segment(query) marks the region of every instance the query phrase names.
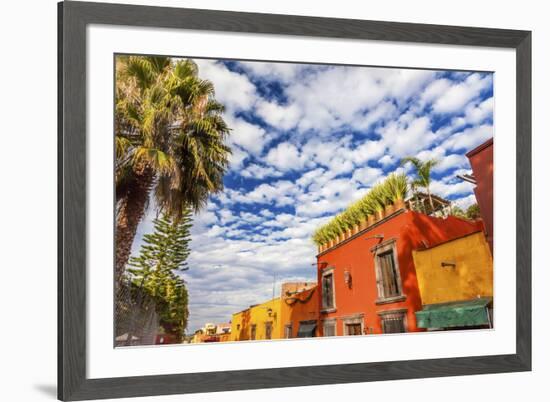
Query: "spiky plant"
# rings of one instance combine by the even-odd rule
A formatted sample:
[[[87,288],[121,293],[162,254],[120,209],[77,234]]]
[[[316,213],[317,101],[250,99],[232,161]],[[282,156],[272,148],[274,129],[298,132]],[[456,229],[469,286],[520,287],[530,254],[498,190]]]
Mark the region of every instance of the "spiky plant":
[[[386,206],[406,198],[408,190],[407,178],[405,174],[401,174],[393,173],[384,181],[373,186],[367,194],[357,201],[349,206],[342,212],[336,216],[326,224],[317,229],[314,233],[312,239],[318,245],[324,244],[357,225],[368,216],[384,210]]]
[[[384,186],[383,182],[378,184],[374,185],[371,189],[370,193],[375,211],[375,212],[379,212],[383,211],[385,207],[388,203],[388,200]]]
[[[407,198],[408,190],[408,185],[407,176],[403,173],[391,173],[385,181],[383,188],[386,193],[386,197],[394,204]]]
[[[346,211],[346,218],[349,222],[351,227],[358,225],[366,216],[363,215],[359,202],[354,202]]]
[[[363,197],[363,198],[359,200],[358,204],[362,214],[365,218],[370,215],[374,214],[376,210],[376,202],[374,198],[372,196],[370,192]]]
[[[324,239],[323,230],[324,232],[324,227],[318,227],[314,232],[312,238],[313,242],[318,246],[320,246],[326,243]]]
[[[335,227],[339,234],[342,234],[346,232],[350,227],[343,214],[343,213],[340,214],[335,217],[334,222]]]

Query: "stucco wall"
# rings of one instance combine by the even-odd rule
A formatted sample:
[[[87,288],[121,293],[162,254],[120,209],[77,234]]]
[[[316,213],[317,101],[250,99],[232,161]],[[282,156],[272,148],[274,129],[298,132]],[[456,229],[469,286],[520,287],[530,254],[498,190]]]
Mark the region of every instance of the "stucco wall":
[[[281,322],[281,298],[274,299],[260,304],[235,314],[233,314],[231,322],[231,340],[235,341],[244,340],[250,340],[251,329],[254,324],[256,325],[256,333],[255,340],[261,340],[266,339],[266,322],[272,322],[272,335],[271,339],[277,339],[283,337],[283,330]]]
[[[320,314],[320,319],[336,319],[336,335],[344,335],[343,318],[362,315],[365,334],[382,333],[379,313],[389,311],[406,309],[406,330],[412,332],[421,330],[416,325],[416,318],[414,312],[421,309],[422,305],[412,253],[414,249],[432,247],[448,240],[476,232],[481,231],[481,224],[452,217],[444,219],[431,217],[411,211],[400,212],[378,225],[368,229],[355,237],[336,247],[318,255],[318,283],[321,283],[322,267],[330,267],[334,268],[335,310]],[[378,244],[394,239],[397,250],[399,269],[405,300],[391,303],[377,304],[378,295],[374,259],[372,248]],[[344,278],[344,271],[349,271],[352,279],[351,286],[346,285]],[[371,237],[375,235],[384,235],[383,240]]]
[[[317,286],[314,287],[294,295],[291,297],[283,297],[283,301],[281,305],[281,319],[282,333],[281,337],[284,337],[284,327],[290,323],[292,326],[292,337],[297,337],[297,335],[301,321],[319,320],[319,303]],[[319,329],[317,326],[316,337]]]
[[[476,199],[480,208],[480,212],[485,225],[486,234],[491,250],[493,246],[493,140],[491,139],[467,154],[477,183],[474,191]]]
[[[454,240],[426,250],[413,251],[413,256],[420,293],[423,304],[429,304],[472,299],[478,296],[493,296],[493,261],[489,246],[482,231]],[[442,262],[457,264],[453,266],[442,267]]]

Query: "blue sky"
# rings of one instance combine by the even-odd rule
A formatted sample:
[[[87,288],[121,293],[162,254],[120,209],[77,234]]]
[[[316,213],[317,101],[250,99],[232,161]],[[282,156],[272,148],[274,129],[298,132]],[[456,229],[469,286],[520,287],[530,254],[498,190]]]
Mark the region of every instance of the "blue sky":
[[[315,280],[315,247],[310,238],[314,229],[367,192],[371,186],[392,171],[405,169],[399,163],[402,157],[436,158],[440,161],[433,174],[432,192],[465,207],[475,202],[471,185],[456,178],[456,174],[471,171],[465,153],[493,135],[493,78],[491,73],[477,73],[278,63],[197,60],[201,77],[213,81],[216,91],[216,98],[226,106],[225,120],[232,129],[229,141],[233,152],[230,169],[224,179],[225,191],[211,197],[205,210],[195,216],[188,270],[183,276],[187,282],[190,295],[190,333],[208,322],[225,322],[230,320],[231,314],[271,297],[275,278],[277,295],[282,281]],[[149,232],[154,213],[151,209],[139,228],[133,247],[134,254],[138,252],[143,234]]]

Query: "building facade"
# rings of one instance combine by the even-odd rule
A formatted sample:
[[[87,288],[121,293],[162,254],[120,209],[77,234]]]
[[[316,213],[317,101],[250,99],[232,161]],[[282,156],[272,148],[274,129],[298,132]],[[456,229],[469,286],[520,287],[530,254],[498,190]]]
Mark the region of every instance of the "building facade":
[[[280,297],[278,297],[260,304],[254,305],[246,309],[232,315],[231,324],[231,341],[280,339],[284,337],[281,315],[281,308],[282,302]]]
[[[318,289],[316,283],[287,283],[282,285],[281,296],[282,303],[281,308],[281,323],[283,326],[283,338],[295,338],[314,337],[318,336],[319,305],[318,300]]]
[[[470,162],[472,168],[474,181],[475,185],[474,192],[476,199],[480,209],[480,213],[485,226],[485,231],[488,242],[492,253],[493,247],[493,140],[492,138],[470,151],[466,155]]]
[[[493,298],[493,262],[491,253],[483,232],[476,232],[426,249],[413,250],[413,257],[421,298],[424,305],[468,300],[483,297]]]
[[[450,240],[473,234],[482,230],[481,222],[468,221],[451,216],[444,218],[438,218],[405,209],[400,209],[336,245],[318,254],[317,259],[319,318],[319,334],[323,336],[372,334],[420,331],[424,329],[417,326],[415,313],[423,309],[423,303],[413,257],[413,250],[427,249]]]
[[[306,282],[289,282],[281,285],[281,296],[251,307],[232,315],[231,324],[231,334],[230,339],[234,341],[255,340],[263,340],[302,337],[311,337],[318,336],[318,328],[319,308],[316,283]]]

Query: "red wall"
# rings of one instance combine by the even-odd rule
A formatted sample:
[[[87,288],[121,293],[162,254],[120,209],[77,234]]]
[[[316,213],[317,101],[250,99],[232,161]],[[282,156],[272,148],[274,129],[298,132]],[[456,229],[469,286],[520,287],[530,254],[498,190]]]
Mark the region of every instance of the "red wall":
[[[407,308],[407,332],[418,331],[414,312],[420,310],[422,306],[411,250],[434,246],[442,242],[480,230],[480,224],[453,217],[449,217],[445,219],[435,218],[411,211],[402,211],[377,226],[372,227],[339,245],[318,255],[318,283],[321,283],[322,270],[325,266],[334,267],[335,298],[336,312],[320,313],[322,329],[322,320],[328,318],[338,318],[363,313],[365,333],[382,333],[379,311]],[[379,243],[395,238],[403,292],[406,297],[405,301],[378,305],[374,302],[378,298],[374,260],[371,248]],[[351,272],[352,282],[351,288],[344,282],[344,272],[347,270]],[[336,325],[337,335],[343,335],[343,324],[340,318]],[[375,234],[384,234],[384,239],[368,239]],[[321,305],[320,291],[318,300]]]
[[[477,184],[474,191],[480,210],[481,216],[484,222],[486,236],[492,252],[493,248],[493,140],[492,138],[466,154],[470,161],[475,179]]]

